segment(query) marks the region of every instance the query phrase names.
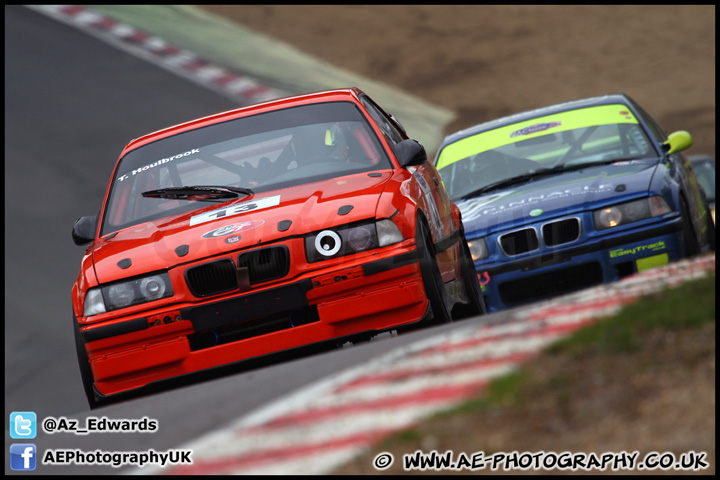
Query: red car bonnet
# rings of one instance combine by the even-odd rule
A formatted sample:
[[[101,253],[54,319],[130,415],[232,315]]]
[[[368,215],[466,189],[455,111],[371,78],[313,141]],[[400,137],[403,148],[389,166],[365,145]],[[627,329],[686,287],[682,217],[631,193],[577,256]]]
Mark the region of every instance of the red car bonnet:
[[[379,198],[392,173],[388,171],[374,178],[364,173],[258,194],[222,204],[207,204],[203,209],[134,226],[95,242],[93,258],[99,282],[105,283],[153,271],[165,269],[178,263],[184,263],[261,243],[267,243],[294,235],[301,235],[336,225],[374,218]],[[256,201],[268,198],[267,207],[243,213],[206,221],[190,226],[191,219],[201,214],[243,203]],[[290,219],[294,220],[287,230],[280,231],[278,223]],[[187,246],[188,253],[181,257],[174,251],[180,246]],[[339,210],[349,205],[353,208],[346,213],[338,214]],[[365,195],[358,195],[361,190]],[[232,236],[232,243],[227,241]]]

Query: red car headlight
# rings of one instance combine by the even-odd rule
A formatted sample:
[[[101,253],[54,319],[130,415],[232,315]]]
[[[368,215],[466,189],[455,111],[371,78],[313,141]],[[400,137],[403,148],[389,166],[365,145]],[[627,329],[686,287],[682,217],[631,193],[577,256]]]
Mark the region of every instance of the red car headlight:
[[[173,296],[173,291],[168,273],[160,273],[131,280],[106,285],[88,290],[85,300],[84,311],[84,316],[89,316],[156,300]]]
[[[339,226],[308,235],[305,240],[306,259],[311,263],[356,253],[397,243],[404,239],[397,226],[389,218],[375,222],[367,222],[356,224]]]

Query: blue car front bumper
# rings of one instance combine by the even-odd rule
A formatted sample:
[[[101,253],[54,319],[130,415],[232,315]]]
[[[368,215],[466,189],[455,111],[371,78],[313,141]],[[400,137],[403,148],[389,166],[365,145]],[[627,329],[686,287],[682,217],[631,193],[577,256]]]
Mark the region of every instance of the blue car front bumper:
[[[659,223],[613,232],[607,232],[584,235],[577,241],[560,247],[550,248],[543,245],[536,251],[509,258],[499,253],[475,264],[488,311],[492,312],[511,307],[617,280],[640,271],[680,259],[684,248],[682,236],[682,219],[677,217]],[[497,235],[489,235],[485,241],[497,243]]]

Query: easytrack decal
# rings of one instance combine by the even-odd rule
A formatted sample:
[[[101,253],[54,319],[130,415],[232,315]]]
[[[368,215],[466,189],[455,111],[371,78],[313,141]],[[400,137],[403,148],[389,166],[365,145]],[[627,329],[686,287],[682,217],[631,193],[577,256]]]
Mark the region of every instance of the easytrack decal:
[[[659,241],[652,244],[645,245],[641,245],[633,248],[622,248],[609,251],[610,258],[615,258],[627,255],[633,255],[644,252],[649,251],[653,252],[658,251],[664,250],[666,246],[664,241]]]

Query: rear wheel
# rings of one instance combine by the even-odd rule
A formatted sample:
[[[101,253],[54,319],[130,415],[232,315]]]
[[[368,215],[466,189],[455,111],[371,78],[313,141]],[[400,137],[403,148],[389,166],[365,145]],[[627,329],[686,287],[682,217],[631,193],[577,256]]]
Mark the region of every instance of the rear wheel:
[[[680,196],[680,209],[682,217],[684,244],[684,257],[691,257],[699,254],[701,249],[695,233],[687,204],[683,196]]]
[[[448,300],[444,285],[434,252],[432,241],[428,229],[423,221],[418,220],[416,231],[416,240],[417,246],[420,256],[420,267],[425,291],[431,307],[434,319],[432,323],[447,323],[452,321]]]
[[[703,199],[703,206],[706,212],[706,223],[708,231],[708,234],[706,238],[708,247],[709,247],[710,251],[715,251],[715,240],[716,235],[715,228],[715,223],[712,216],[711,210],[708,203],[705,193],[703,191],[702,195]]]

